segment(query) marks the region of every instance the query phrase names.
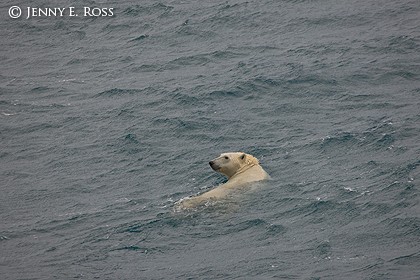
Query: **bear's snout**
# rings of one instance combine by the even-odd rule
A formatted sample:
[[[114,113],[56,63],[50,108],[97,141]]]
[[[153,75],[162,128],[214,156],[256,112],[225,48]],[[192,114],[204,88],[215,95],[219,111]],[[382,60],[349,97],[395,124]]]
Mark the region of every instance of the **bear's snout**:
[[[217,171],[219,168],[219,166],[215,163],[217,162],[214,162],[213,160],[209,162],[209,164],[213,170]]]

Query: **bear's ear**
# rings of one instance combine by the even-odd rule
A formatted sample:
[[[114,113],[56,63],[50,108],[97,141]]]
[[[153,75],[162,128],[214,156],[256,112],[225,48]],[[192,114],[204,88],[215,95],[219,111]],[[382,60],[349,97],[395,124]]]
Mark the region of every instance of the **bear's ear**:
[[[240,157],[241,160],[245,160],[246,156],[246,155],[244,152]]]

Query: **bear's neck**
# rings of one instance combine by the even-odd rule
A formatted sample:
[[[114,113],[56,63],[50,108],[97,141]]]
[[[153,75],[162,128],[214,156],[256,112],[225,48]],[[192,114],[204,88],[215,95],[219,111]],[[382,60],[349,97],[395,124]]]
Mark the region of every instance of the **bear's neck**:
[[[252,164],[244,166],[241,168],[234,174],[230,177],[227,179],[230,180],[234,178],[238,175],[253,167],[254,165],[255,167],[255,164]]]

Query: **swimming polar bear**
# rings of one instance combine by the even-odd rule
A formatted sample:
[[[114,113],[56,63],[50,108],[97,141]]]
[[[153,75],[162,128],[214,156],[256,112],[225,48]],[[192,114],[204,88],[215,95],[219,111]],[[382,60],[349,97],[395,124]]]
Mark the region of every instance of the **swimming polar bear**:
[[[227,182],[207,192],[195,197],[185,198],[177,202],[176,205],[181,208],[193,208],[205,202],[224,198],[227,196],[233,191],[249,183],[265,180],[271,178],[268,174],[260,165],[258,159],[251,155],[241,152],[231,152],[227,153],[224,153],[209,162],[212,169],[224,175],[228,178]]]

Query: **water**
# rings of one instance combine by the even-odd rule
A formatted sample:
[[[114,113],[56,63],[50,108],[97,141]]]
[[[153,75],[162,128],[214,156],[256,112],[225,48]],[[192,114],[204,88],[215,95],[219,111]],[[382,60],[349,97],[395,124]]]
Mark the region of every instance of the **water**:
[[[69,7],[57,1],[16,1],[1,3],[0,136],[1,140],[0,163],[0,270],[2,279],[265,279],[420,279],[419,134],[420,52],[420,7],[417,1],[214,1],[204,3],[193,1],[127,1],[123,2],[75,1],[70,4],[80,10],[85,6],[114,8],[115,17],[25,17],[25,7]],[[174,201],[202,192],[226,181],[208,167],[207,162],[222,152],[244,151],[256,156],[273,179],[254,191],[241,195],[232,202],[189,212],[173,212]],[[21,19],[8,18],[8,9],[15,4],[24,8]]]

